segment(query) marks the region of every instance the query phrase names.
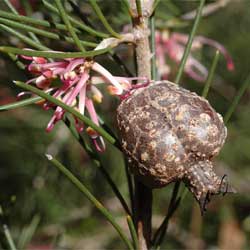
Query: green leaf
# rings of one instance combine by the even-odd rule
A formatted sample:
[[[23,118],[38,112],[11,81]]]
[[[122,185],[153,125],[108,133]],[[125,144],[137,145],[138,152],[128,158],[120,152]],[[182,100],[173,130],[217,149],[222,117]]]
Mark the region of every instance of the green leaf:
[[[94,36],[95,36],[103,38],[108,38],[109,36],[108,34],[101,32],[97,31],[94,29],[88,26],[74,18],[70,17],[69,16],[69,20],[77,27],[85,31]],[[42,0],[42,1],[46,8],[55,13],[59,14],[59,12],[56,7],[55,7],[46,0]]]
[[[7,225],[5,224],[4,223],[3,228],[4,234],[5,236],[9,246],[11,250],[17,250],[17,249],[14,242],[10,232]]]
[[[87,51],[83,52],[60,52],[46,51],[28,50],[11,47],[5,46],[0,46],[0,52],[17,54],[22,55],[29,56],[33,56],[49,58],[56,58],[61,59],[70,58],[74,58],[91,57],[99,55],[104,54],[111,50],[111,48],[102,49],[98,50]]]
[[[0,18],[0,23],[15,28],[24,30],[28,32],[30,32],[29,31],[45,37],[52,38],[54,38],[56,34],[55,33],[46,31],[39,28],[37,28],[14,21],[3,18]],[[58,36],[57,36],[58,38],[60,37]]]
[[[66,176],[79,191],[83,193],[88,200],[99,210],[112,225],[116,230],[128,248],[128,249],[132,250],[133,248],[130,242],[119,225],[118,225],[113,216],[93,195],[92,194],[79,179],[78,179],[61,163],[50,155],[47,154],[46,156],[51,163]]]
[[[34,27],[27,25],[22,24],[18,22],[13,21],[3,18],[0,17],[0,23],[4,24],[6,25],[1,25],[0,28],[1,28],[7,31],[12,34],[17,36],[21,39],[25,41],[26,41],[29,45],[31,42],[27,40],[31,40],[32,42],[32,46],[33,46],[35,42],[37,48],[38,45],[41,49],[42,46],[39,43],[37,46],[37,42],[33,41],[20,33],[17,35],[18,32],[17,32],[10,28],[8,26],[19,29],[34,33],[48,38],[58,40],[62,40],[62,37],[57,34],[53,32],[46,31],[39,28]],[[79,40],[82,45],[85,45],[91,47],[96,47],[98,44],[91,42],[87,42]],[[74,41],[71,37],[63,36],[66,42],[74,43]],[[25,39],[23,38],[21,38],[21,36],[25,37]],[[44,48],[46,48],[47,47],[42,47]]]
[[[47,47],[42,45],[41,44],[34,41],[30,38],[20,33],[9,27],[2,24],[0,24],[0,29],[1,29],[9,33],[18,38],[22,41],[26,43],[28,45],[33,47],[34,48],[42,50],[51,50]],[[13,53],[11,52],[5,51],[7,52],[5,53]],[[14,54],[16,54],[15,52]]]
[[[36,103],[44,99],[38,96],[35,97],[27,98],[27,99],[20,101],[4,105],[1,105],[0,107],[0,111],[6,111],[14,109]]]
[[[4,0],[5,3],[8,7],[13,13],[18,15],[18,13],[9,0]]]
[[[210,69],[205,85],[203,90],[202,95],[205,99],[206,98],[210,88],[212,80],[213,80],[216,67],[218,63],[219,58],[219,54],[220,55],[218,50],[217,50],[213,59],[211,68]]]
[[[224,121],[226,125],[227,124],[232,115],[236,108],[241,98],[249,86],[250,82],[250,73],[248,76],[241,86],[233,100],[233,101],[230,106],[227,112],[224,117]]]
[[[139,243],[135,227],[132,219],[131,216],[128,215],[127,217],[127,221],[129,228],[132,240],[133,240],[134,248],[135,250],[139,250]]]
[[[11,59],[14,63],[15,62],[19,69],[20,68],[22,70],[24,70],[26,66],[20,61],[17,59],[16,55],[12,54],[13,53],[8,53],[8,55]]]
[[[198,25],[200,21],[203,7],[204,7],[205,1],[206,0],[200,0],[200,4],[198,9],[197,12],[191,32],[189,36],[187,44],[181,61],[180,64],[175,81],[176,84],[179,84],[182,75],[185,67],[186,62],[188,58],[192,45],[193,40],[198,27]]]
[[[121,35],[114,31],[112,27],[109,24],[109,23],[103,14],[100,8],[96,2],[96,0],[89,0],[90,3],[96,14],[100,20],[102,22],[104,26],[111,35],[117,38],[120,38],[121,36]]]
[[[13,14],[18,15],[20,14],[16,11],[16,10],[12,4],[9,0],[4,0],[5,4],[6,4]],[[37,43],[41,45],[42,45],[42,44],[39,39],[38,39],[34,33],[30,32],[28,32],[29,35],[32,40]]]
[[[73,39],[75,43],[79,49],[80,51],[84,52],[85,50],[83,46],[75,32],[72,26],[68,16],[62,4],[61,0],[55,0],[55,3],[62,19],[66,26]]]
[[[54,22],[44,21],[46,20],[35,19],[30,17],[19,15],[8,13],[10,12],[2,11],[0,9],[0,17],[12,20],[22,22],[20,23],[25,23],[30,24],[37,25],[49,28],[54,28],[61,30],[67,30],[67,28],[65,25],[56,23]],[[74,30],[79,33],[80,31],[77,29]]]

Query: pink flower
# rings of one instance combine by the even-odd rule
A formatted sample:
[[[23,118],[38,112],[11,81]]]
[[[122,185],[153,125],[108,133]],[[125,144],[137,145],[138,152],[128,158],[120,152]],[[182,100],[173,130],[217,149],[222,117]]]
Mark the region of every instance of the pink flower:
[[[90,118],[95,124],[99,126],[99,119],[94,106],[94,102],[101,103],[103,98],[101,91],[96,86],[96,84],[103,82],[107,83],[109,92],[116,95],[121,96],[129,92],[132,87],[131,83],[132,79],[121,77],[115,77],[107,70],[102,66],[96,62],[82,58],[74,59],[66,59],[54,62],[48,62],[45,58],[37,57],[31,57],[21,56],[25,59],[31,61],[27,68],[35,77],[27,81],[27,84],[34,84],[39,88],[49,93],[54,97],[59,99],[68,105],[78,110],[81,114],[85,114],[85,107],[90,117]],[[52,108],[55,110],[53,116],[49,122],[46,130],[50,132],[58,121],[62,120],[65,113],[65,111],[60,107],[46,101],[42,103],[44,110]],[[86,130],[88,134],[92,139],[98,151],[102,151],[106,148],[103,139],[96,131],[89,127]],[[75,125],[78,131],[83,131],[84,125],[75,117]],[[90,73],[91,70],[98,74],[99,78],[95,76],[91,78]],[[26,92],[21,92],[19,96],[26,94]],[[101,81],[97,81],[98,78]]]
[[[167,79],[170,72],[170,67],[165,63],[166,56],[171,60],[178,64],[179,64],[182,58],[186,45],[188,41],[188,35],[172,32],[174,33],[169,34],[168,30],[163,32],[156,32],[156,53],[159,73],[163,79]],[[200,48],[204,45],[208,45],[218,50],[225,58],[227,62],[227,67],[230,71],[234,69],[234,65],[231,57],[225,48],[219,43],[211,39],[201,36],[196,36],[193,41],[191,51],[192,52]],[[198,81],[202,82],[206,80],[208,72],[205,66],[201,64],[198,60],[194,58],[192,54],[190,53],[185,66],[185,72],[192,78]]]

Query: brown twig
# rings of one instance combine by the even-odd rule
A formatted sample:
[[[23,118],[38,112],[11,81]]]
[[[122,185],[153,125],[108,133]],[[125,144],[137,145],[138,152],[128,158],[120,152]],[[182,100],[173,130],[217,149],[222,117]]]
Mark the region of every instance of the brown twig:
[[[137,11],[138,9],[136,5],[139,1],[130,0],[130,5],[132,16],[133,27],[133,31],[135,42],[136,61],[137,67],[137,73],[138,77],[145,77],[151,80],[151,55],[149,41],[149,37],[148,20],[152,12],[153,1],[149,0],[140,0],[140,6],[141,10],[139,14]],[[135,179],[135,220],[139,243],[139,250],[146,250],[150,248],[152,225],[151,219],[152,217],[152,202],[153,198],[152,193],[152,189],[147,187],[139,181],[140,180]]]

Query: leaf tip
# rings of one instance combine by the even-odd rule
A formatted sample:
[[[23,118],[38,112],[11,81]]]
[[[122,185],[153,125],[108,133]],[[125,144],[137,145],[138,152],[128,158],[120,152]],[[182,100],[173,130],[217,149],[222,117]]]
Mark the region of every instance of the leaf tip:
[[[53,156],[49,154],[45,154],[45,155],[49,161],[53,160]]]

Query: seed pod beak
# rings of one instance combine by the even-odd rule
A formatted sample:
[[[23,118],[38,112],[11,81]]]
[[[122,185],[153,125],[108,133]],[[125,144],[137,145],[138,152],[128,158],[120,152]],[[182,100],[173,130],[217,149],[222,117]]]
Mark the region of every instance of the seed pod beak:
[[[212,161],[207,160],[198,162],[194,164],[192,163],[188,168],[189,170],[187,174],[184,178],[184,181],[189,189],[192,193],[198,202],[200,206],[202,216],[206,210],[208,204],[212,195],[216,195],[220,194],[224,195],[228,193],[236,193],[236,190],[228,184],[227,176],[225,175],[222,177],[217,176],[213,169]]]
[[[216,195],[222,194],[223,196],[227,194],[228,193],[237,193],[237,191],[230,185],[229,185],[226,177],[228,176],[224,175],[221,179],[221,180],[216,186],[215,190],[211,191],[211,190],[206,191],[208,192],[203,192],[198,200],[200,207],[201,215],[203,216],[207,209],[207,206],[210,201],[211,196]]]

